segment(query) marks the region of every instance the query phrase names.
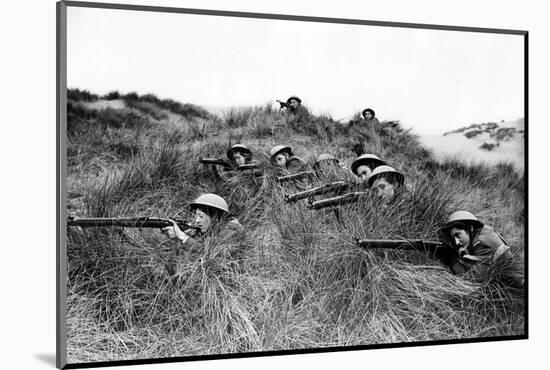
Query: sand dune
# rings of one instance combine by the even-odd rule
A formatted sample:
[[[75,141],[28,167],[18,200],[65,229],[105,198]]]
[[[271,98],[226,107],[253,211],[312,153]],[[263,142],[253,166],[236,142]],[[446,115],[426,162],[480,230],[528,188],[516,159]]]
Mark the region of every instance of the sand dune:
[[[491,163],[502,162],[510,162],[519,170],[523,170],[524,166],[524,138],[523,133],[516,133],[513,137],[503,141],[498,141],[499,146],[489,151],[480,148],[484,143],[495,144],[498,142],[487,133],[480,134],[470,139],[466,138],[462,133],[455,133],[446,135],[421,135],[421,142],[433,151],[437,158],[442,158],[446,156],[458,156],[470,162],[476,163],[481,162]],[[500,123],[498,127],[513,127],[519,130],[524,130],[524,120],[520,119],[513,121]]]

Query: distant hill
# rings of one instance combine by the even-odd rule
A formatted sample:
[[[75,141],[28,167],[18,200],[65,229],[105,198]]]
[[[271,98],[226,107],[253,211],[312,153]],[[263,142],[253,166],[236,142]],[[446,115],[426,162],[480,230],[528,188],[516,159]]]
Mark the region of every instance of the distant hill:
[[[425,135],[421,136],[421,142],[428,147],[433,150],[435,155],[440,159],[446,156],[457,156],[471,162],[478,163],[495,163],[501,161],[507,161],[512,163],[517,169],[522,170],[524,166],[524,118],[511,121],[491,122],[474,124],[444,133],[443,135]]]

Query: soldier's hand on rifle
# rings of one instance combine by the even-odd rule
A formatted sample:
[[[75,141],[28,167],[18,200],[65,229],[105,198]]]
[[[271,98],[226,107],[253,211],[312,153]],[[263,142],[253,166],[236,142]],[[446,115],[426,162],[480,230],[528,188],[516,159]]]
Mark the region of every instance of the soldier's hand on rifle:
[[[197,229],[190,228],[185,230],[184,229],[184,233],[190,237],[194,237],[193,238],[197,236],[199,232]]]
[[[176,223],[172,220],[171,219],[172,225],[167,227],[162,228],[161,231],[167,235],[167,237],[172,239],[176,238],[184,242],[189,238],[189,235],[188,235],[182,231],[180,229]]]

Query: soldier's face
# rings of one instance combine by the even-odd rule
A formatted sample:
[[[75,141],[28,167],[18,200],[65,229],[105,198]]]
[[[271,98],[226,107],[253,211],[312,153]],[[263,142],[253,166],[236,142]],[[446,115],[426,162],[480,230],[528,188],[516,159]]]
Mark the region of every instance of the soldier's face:
[[[455,227],[451,228],[450,233],[451,239],[455,245],[456,246],[460,248],[465,248],[469,246],[470,241],[470,237],[467,231],[463,229]]]
[[[277,166],[281,167],[285,167],[287,160],[287,155],[284,153],[280,153],[276,155],[275,160]]]
[[[299,102],[297,100],[293,99],[292,98],[289,102],[289,104],[292,109],[296,109],[299,105]]]
[[[376,195],[383,199],[384,202],[387,203],[393,199],[395,195],[395,185],[389,182],[384,178],[380,178],[375,180],[372,186],[372,189]]]
[[[212,222],[212,219],[208,214],[197,208],[196,210],[195,208],[195,216],[194,221],[195,225],[199,226],[200,227],[202,232],[206,232],[210,227]]]
[[[365,181],[371,176],[372,172],[371,168],[370,167],[365,165],[362,165],[357,168],[357,176],[362,180],[360,181]]]
[[[233,155],[233,161],[236,165],[240,166],[245,164],[245,158],[243,154],[239,152],[235,152]]]
[[[364,114],[364,118],[367,120],[369,120],[373,118],[373,116],[371,112],[367,111]]]

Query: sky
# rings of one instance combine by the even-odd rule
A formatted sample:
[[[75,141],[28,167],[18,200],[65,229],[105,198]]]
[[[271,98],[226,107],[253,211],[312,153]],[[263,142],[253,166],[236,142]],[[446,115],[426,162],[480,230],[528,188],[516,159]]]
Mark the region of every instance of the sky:
[[[68,7],[67,83],[69,88],[78,88],[101,94],[116,90],[123,92],[153,93],[160,97],[211,107],[260,105],[297,94],[313,112],[330,114],[334,119],[346,119],[365,108],[373,108],[379,120],[398,120],[418,133],[440,133],[470,124],[490,121],[513,120],[524,116],[524,36],[465,32],[273,20]]]

